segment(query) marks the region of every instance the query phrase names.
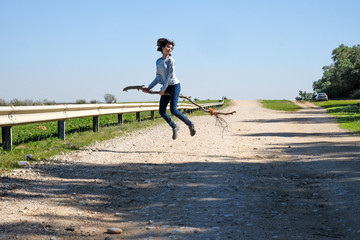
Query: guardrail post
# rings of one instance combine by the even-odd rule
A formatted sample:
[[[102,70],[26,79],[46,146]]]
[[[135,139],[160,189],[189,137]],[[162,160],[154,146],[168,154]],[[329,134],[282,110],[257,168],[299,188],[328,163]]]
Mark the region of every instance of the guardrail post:
[[[123,124],[123,114],[118,114],[118,124],[121,125]]]
[[[94,132],[98,132],[99,130],[99,116],[94,116],[93,119],[93,130]]]
[[[12,128],[11,126],[9,127],[2,127],[2,139],[3,149],[6,150],[11,151],[12,149]]]
[[[65,124],[65,120],[59,120],[58,123],[58,138],[62,140],[65,140],[65,128],[66,130]]]
[[[155,111],[151,111],[151,119],[154,120],[155,120]]]
[[[141,113],[140,112],[136,112],[136,121],[140,122],[141,120]]]

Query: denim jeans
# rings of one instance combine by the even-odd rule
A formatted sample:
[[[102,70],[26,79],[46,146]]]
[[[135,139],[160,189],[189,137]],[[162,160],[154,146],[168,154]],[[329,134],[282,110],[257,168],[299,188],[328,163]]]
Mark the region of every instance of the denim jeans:
[[[172,128],[176,128],[176,124],[171,120],[170,116],[166,113],[166,109],[169,102],[170,102],[170,112],[181,120],[187,125],[191,125],[191,123],[189,119],[180,112],[177,108],[178,101],[181,89],[181,86],[179,82],[178,84],[174,85],[168,86],[165,92],[170,94],[170,96],[166,95],[162,95],[160,99],[159,113]]]

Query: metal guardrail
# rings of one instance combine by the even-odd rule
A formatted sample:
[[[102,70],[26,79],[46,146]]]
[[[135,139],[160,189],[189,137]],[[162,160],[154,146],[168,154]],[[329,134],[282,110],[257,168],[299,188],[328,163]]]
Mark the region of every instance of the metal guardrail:
[[[4,149],[8,150],[12,150],[12,126],[35,123],[54,121],[58,121],[58,137],[63,140],[65,140],[65,121],[69,119],[87,117],[93,117],[93,131],[97,132],[99,129],[99,116],[118,114],[118,123],[122,125],[122,114],[127,113],[136,113],[136,117],[137,121],[140,121],[140,112],[151,112],[151,119],[155,118],[154,112],[158,110],[159,106],[159,103],[125,103],[123,104],[71,104],[42,106],[12,106],[0,107],[0,126],[2,129],[2,144]],[[191,111],[195,111],[199,109],[198,107],[187,103],[178,103],[178,109],[181,109]],[[223,105],[224,101],[220,102],[200,105],[206,108]]]

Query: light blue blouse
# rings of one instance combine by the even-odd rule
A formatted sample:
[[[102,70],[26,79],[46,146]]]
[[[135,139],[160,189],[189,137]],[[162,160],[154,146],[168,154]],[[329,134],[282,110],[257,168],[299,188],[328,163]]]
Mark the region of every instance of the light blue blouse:
[[[175,60],[171,57],[168,58],[164,60],[161,58],[157,59],[156,64],[156,78],[152,81],[148,87],[150,89],[152,89],[155,85],[159,84],[158,83],[162,85],[162,86],[159,91],[165,92],[165,91],[169,85],[175,85],[179,83],[179,81],[175,75]]]

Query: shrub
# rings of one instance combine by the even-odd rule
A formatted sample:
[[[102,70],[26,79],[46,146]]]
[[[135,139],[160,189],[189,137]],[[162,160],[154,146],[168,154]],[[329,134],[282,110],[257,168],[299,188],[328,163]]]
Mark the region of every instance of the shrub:
[[[0,99],[0,106],[7,106],[8,104],[4,99]]]
[[[352,92],[354,93],[350,94],[350,98],[355,99],[360,99],[360,89],[358,89],[354,91]]]
[[[15,98],[11,100],[10,103],[11,105],[16,106],[21,106],[22,104],[22,103],[19,99]]]
[[[312,93],[308,93],[305,91],[299,91],[299,96],[294,99],[299,100],[309,100],[314,99],[316,94],[314,92]]]
[[[45,98],[43,101],[43,104],[46,105],[54,105],[57,103],[53,100],[54,101],[49,101],[49,100]]]
[[[86,100],[82,99],[78,99],[77,101],[76,99],[76,104],[86,104]]]
[[[38,100],[34,102],[33,103],[34,106],[38,106],[43,105],[43,102],[39,100]]]
[[[22,101],[23,104],[21,105],[26,106],[33,106],[34,104],[34,102],[33,101],[29,99],[24,99],[26,100]]]
[[[111,103],[114,102],[114,104],[117,100],[113,94],[110,94],[108,93],[104,95],[104,98],[107,103]]]

